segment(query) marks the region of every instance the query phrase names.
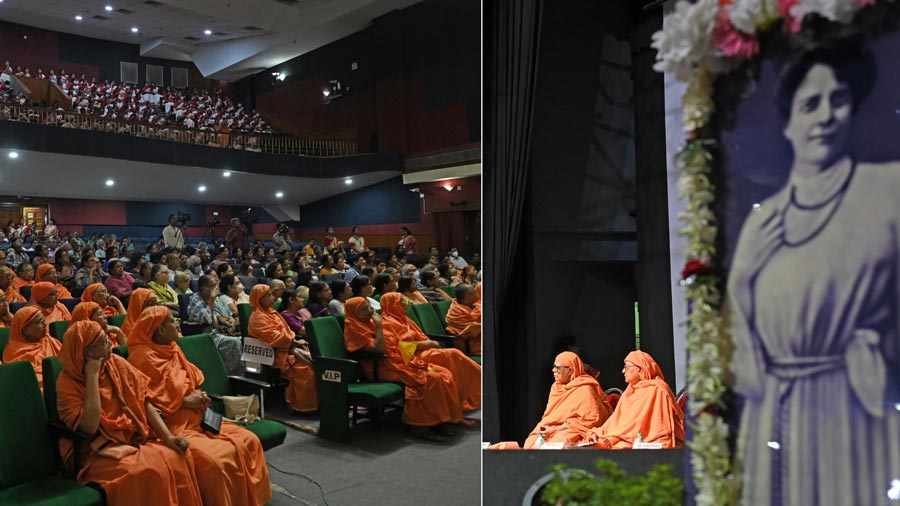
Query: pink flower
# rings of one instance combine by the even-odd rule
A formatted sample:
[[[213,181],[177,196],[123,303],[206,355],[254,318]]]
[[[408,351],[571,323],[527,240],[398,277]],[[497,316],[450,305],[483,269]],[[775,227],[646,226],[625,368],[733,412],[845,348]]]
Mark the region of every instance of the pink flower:
[[[739,31],[733,26],[728,17],[727,9],[723,8],[720,13],[715,27],[712,32],[713,45],[725,56],[747,59],[751,58],[759,53],[759,42],[756,34],[751,35],[747,35]]]
[[[802,0],[779,0],[778,10],[780,15],[786,20],[786,26],[791,32],[796,33],[800,31],[801,25],[801,20],[792,15],[790,11],[793,6],[799,3]]]

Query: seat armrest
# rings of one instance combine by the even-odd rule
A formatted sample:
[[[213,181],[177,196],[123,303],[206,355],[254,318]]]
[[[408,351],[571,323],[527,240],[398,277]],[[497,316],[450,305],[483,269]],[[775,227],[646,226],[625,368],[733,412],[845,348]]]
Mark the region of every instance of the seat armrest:
[[[459,336],[443,334],[426,334],[427,338],[439,341],[452,341],[460,338]]]
[[[95,436],[77,430],[73,430],[60,421],[57,420],[49,422],[50,433],[57,437],[61,437],[74,441],[72,442],[91,441]]]
[[[223,395],[207,392],[206,391],[207,396],[216,401],[222,401],[224,396]]]
[[[273,387],[270,383],[264,381],[246,377],[240,376],[228,376],[229,381],[233,383],[235,382],[242,383],[249,385],[254,386],[261,389],[268,389]]]

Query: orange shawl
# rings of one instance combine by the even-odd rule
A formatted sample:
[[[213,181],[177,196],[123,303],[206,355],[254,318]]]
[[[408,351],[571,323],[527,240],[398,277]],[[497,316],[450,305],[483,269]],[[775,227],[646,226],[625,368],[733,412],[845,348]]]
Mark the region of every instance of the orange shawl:
[[[364,322],[358,318],[357,313],[362,304],[368,301],[363,297],[352,297],[345,302],[345,313],[344,336],[345,348],[350,352],[354,352],[370,345],[374,345],[376,329],[375,323],[371,318],[368,322]]]
[[[276,352],[274,367],[283,368],[295,335],[288,324],[280,314],[272,308],[264,309],[259,302],[270,291],[270,287],[264,284],[260,284],[253,287],[250,294],[250,303],[253,308],[249,321],[248,332],[251,336],[274,348]]]
[[[126,335],[130,335],[132,329],[140,317],[146,303],[148,297],[154,293],[150,290],[145,288],[138,288],[133,291],[129,300],[129,304],[125,321],[123,322],[122,329]]]
[[[17,291],[15,287],[11,284],[5,291],[4,293],[9,303],[20,302],[26,302],[25,298]]]
[[[33,321],[42,312],[38,306],[28,305],[18,310],[14,315],[11,323],[9,340],[3,353],[3,362],[26,361],[33,365],[41,390],[43,381],[42,368],[42,360],[47,357],[58,355],[62,346],[59,341],[46,334],[36,342],[30,342],[26,340],[23,331],[24,327]]]
[[[42,312],[46,320],[47,325],[56,321],[67,320],[71,320],[71,315],[68,309],[65,305],[58,301],[52,308],[44,308],[37,303],[48,297],[54,288],[58,288],[51,283],[42,281],[34,284],[32,290],[30,306],[38,307]]]
[[[147,440],[149,430],[144,403],[149,397],[149,378],[131,366],[124,358],[112,354],[109,360],[103,361],[99,377],[101,411],[99,433],[107,439],[116,443],[137,445]],[[84,369],[84,351],[102,336],[102,330],[97,322],[89,321],[80,321],[71,324],[64,337],[64,343],[58,357],[64,369],[57,382],[59,417],[71,429],[77,429],[81,421],[86,391]]]
[[[398,344],[403,338],[404,326],[397,324],[389,324],[385,323],[382,328],[385,342],[385,353],[388,358],[382,359],[379,363],[399,376],[398,380],[407,385],[416,384],[424,384],[426,380],[425,371],[429,368],[423,359],[413,356],[409,363],[405,364]],[[361,326],[366,327],[371,325],[371,342],[374,343],[375,324],[372,320],[368,324],[358,319],[357,312],[360,303],[355,303],[351,311],[345,311],[345,342],[354,341],[360,338],[352,335],[348,336],[348,322],[353,321],[352,329],[356,329]],[[381,300],[383,308],[386,303],[389,307],[392,305],[401,306],[401,294],[397,292],[392,292],[384,295]]]
[[[102,283],[97,282],[90,285],[85,289],[81,296],[81,302],[96,302],[93,298],[93,294],[97,289],[106,286]],[[114,316],[120,314],[117,308],[108,304],[100,308],[106,316]]]
[[[18,290],[23,286],[28,286],[32,285],[36,282],[32,279],[32,281],[27,281],[20,277],[21,276],[16,275],[12,282],[12,287]]]
[[[90,320],[94,312],[100,308],[99,304],[92,302],[82,302],[76,305],[71,314],[71,323],[78,322],[76,321]]]
[[[44,281],[43,277],[50,271],[55,269],[54,264],[43,264],[37,267],[34,279],[35,284],[36,283]],[[59,283],[56,283],[57,290],[59,299],[64,299],[73,298],[71,292],[64,286]]]
[[[383,325],[385,333],[389,332],[397,336],[400,341],[426,341],[430,339],[422,331],[408,316],[401,303],[401,298],[396,296],[396,293],[388,293],[383,296],[380,302],[384,321]]]
[[[462,336],[462,333],[466,326],[472,323],[480,324],[477,329],[471,329],[466,335],[466,337],[474,337],[480,335],[481,311],[481,304],[475,304],[473,309],[460,303],[456,300],[453,300],[446,316],[447,327],[447,331],[453,334]]]
[[[129,337],[129,363],[148,376],[150,380],[150,387],[153,405],[166,416],[174,414],[181,409],[184,398],[196,390],[205,381],[201,371],[188,361],[178,345],[173,342],[166,345],[160,345],[153,342],[152,336],[171,313],[165,306],[155,306],[144,311]]]
[[[598,382],[585,372],[582,360],[574,353],[566,351],[560,354],[555,358],[555,363],[569,367],[572,379],[567,383],[554,382],[551,388],[546,408],[540,421],[530,433],[524,448],[530,448],[536,439],[541,427],[560,429],[551,435],[548,440],[567,442],[578,442],[593,428],[601,426],[613,412],[604,392]]]
[[[664,448],[682,447],[684,438],[683,413],[676,403],[672,392],[664,378],[660,368],[649,354],[639,351],[633,351],[624,359],[640,367],[640,379],[636,384],[628,386],[620,398],[612,415],[601,427],[592,430],[587,439],[601,447],[614,448],[630,448],[640,432],[646,442],[660,442]]]

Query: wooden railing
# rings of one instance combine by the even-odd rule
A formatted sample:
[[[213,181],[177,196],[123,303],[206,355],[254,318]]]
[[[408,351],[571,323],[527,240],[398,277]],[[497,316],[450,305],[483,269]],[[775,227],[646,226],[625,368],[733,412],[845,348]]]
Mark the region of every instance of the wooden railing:
[[[357,141],[348,140],[321,140],[303,139],[285,136],[257,133],[203,131],[168,125],[162,126],[121,119],[111,119],[79,114],[69,110],[60,111],[44,107],[9,104],[0,104],[0,120],[8,120],[87,130],[107,132],[153,139],[231,149],[235,149],[273,154],[326,157],[350,156],[358,153]]]

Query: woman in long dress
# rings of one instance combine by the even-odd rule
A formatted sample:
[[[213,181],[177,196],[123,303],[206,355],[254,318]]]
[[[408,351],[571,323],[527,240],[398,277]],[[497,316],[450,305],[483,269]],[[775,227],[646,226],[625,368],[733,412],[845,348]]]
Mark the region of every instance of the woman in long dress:
[[[785,65],[778,91],[786,122],[783,131],[793,148],[794,158],[788,183],[749,214],[744,224],[729,275],[729,313],[735,348],[732,363],[736,389],[745,399],[737,454],[743,482],[742,503],[748,505],[871,505],[884,503],[887,491],[900,476],[900,417],[897,379],[900,270],[900,163],[864,163],[851,157],[849,143],[853,114],[872,83],[874,70],[869,59],[820,47],[799,54]]]

